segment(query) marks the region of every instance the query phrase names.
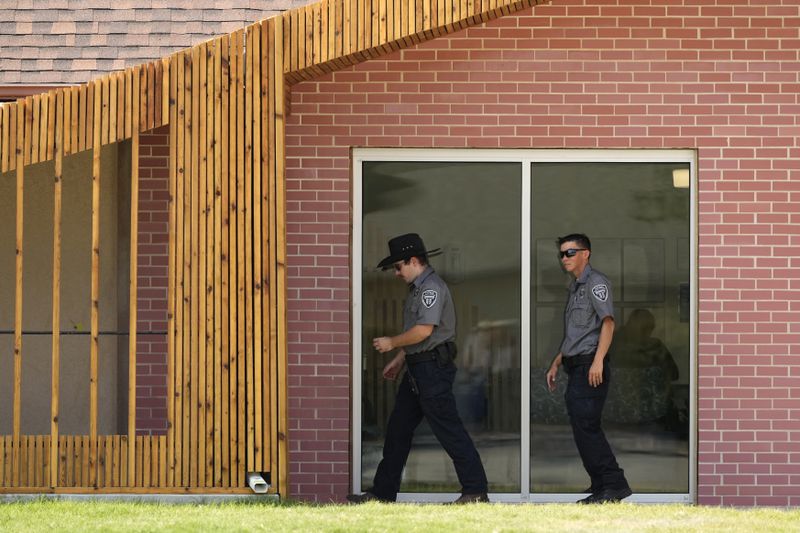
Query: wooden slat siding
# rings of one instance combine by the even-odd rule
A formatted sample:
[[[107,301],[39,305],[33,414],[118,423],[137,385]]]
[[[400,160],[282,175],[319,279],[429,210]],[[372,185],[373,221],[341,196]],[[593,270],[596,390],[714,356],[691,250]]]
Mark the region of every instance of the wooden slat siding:
[[[237,306],[235,323],[237,343],[236,347],[237,379],[237,448],[236,485],[243,485],[245,480],[246,457],[245,452],[246,437],[245,428],[245,364],[244,323],[244,276],[243,272],[244,258],[243,252],[244,240],[243,224],[244,220],[244,206],[243,181],[245,177],[244,165],[245,127],[244,77],[245,69],[243,48],[244,38],[244,32],[240,32],[237,39],[237,69],[236,100],[237,104],[236,115],[237,143],[235,147],[236,153],[236,222],[237,233],[234,247],[236,260],[236,298]]]
[[[28,97],[24,99],[24,106],[21,110],[24,118],[23,128],[22,126],[23,136],[19,144],[23,149],[23,164],[26,166],[31,164],[32,131],[33,125],[33,108],[34,102],[33,97]]]
[[[127,455],[128,453],[128,437],[125,435],[120,436],[119,449],[120,486],[124,487],[133,485],[129,478]]]
[[[198,89],[198,146],[199,162],[198,174],[196,212],[197,236],[195,247],[197,255],[197,293],[198,297],[195,301],[198,315],[198,341],[197,381],[198,397],[196,405],[198,421],[197,434],[197,446],[198,487],[206,487],[206,440],[207,368],[207,327],[206,312],[207,290],[206,283],[207,265],[206,261],[207,253],[207,119],[207,43],[203,43],[199,48],[197,59],[200,73]]]
[[[35,164],[39,162],[40,121],[41,95],[35,95],[31,97],[32,114],[30,120],[30,131],[26,125],[26,135],[30,135],[26,143],[26,164]]]
[[[234,33],[229,40],[229,76],[228,137],[230,141],[228,147],[228,167],[226,217],[228,227],[226,251],[228,262],[228,309],[227,313],[228,331],[228,360],[229,382],[229,435],[230,448],[229,483],[233,486],[236,482],[238,468],[237,419],[238,415],[237,402],[237,373],[236,358],[237,342],[235,337],[236,327],[236,258],[235,253],[236,231],[236,214],[235,210],[237,165],[236,148],[238,144],[238,129],[236,124],[238,63],[237,54],[237,37]]]
[[[115,142],[124,140],[126,138],[125,133],[125,85],[126,79],[125,72],[118,72],[114,74],[116,82],[116,100],[112,102],[116,115],[116,129],[114,133]]]
[[[115,73],[108,76],[109,86],[108,111],[109,120],[108,135],[108,142],[113,143],[117,142],[117,125],[118,83],[118,77]]]
[[[13,469],[12,486],[18,486],[20,462],[19,447],[21,432],[21,392],[22,370],[22,323],[23,301],[23,269],[24,173],[25,165],[22,150],[25,144],[23,136],[25,132],[24,123],[28,101],[20,102],[17,117],[16,187],[16,241],[14,331],[14,371],[13,414]]]
[[[213,214],[214,170],[214,65],[213,61],[214,41],[209,41],[203,59],[206,78],[205,85],[205,93],[201,97],[205,103],[205,112],[203,117],[205,134],[203,140],[206,154],[202,159],[205,164],[205,175],[202,224],[204,225],[204,236],[201,240],[203,255],[204,275],[202,279],[203,297],[201,301],[205,311],[204,335],[203,339],[205,355],[205,364],[203,368],[205,375],[205,390],[202,411],[204,418],[204,428],[205,454],[200,456],[204,463],[206,487],[213,486],[214,470],[214,428],[213,411],[214,389],[214,317],[213,256],[215,251],[213,243],[214,239]]]
[[[252,303],[247,307],[252,310],[249,329],[252,333],[253,383],[254,387],[253,408],[253,436],[254,442],[253,471],[262,471],[262,417],[261,400],[262,396],[261,365],[262,354],[261,343],[261,284],[259,280],[261,269],[260,264],[261,260],[260,251],[261,203],[260,199],[262,168],[262,131],[263,117],[261,103],[261,95],[262,81],[261,76],[263,28],[261,24],[253,25],[252,75],[253,81],[251,88],[253,95],[253,164],[252,179],[247,181],[251,184],[251,197],[248,203],[249,222],[247,227],[251,228],[252,235],[248,242],[248,248],[252,249],[252,259],[248,263],[251,268],[247,286],[252,287]]]
[[[274,451],[277,447],[275,435],[273,430],[275,417],[273,411],[276,389],[273,382],[274,352],[273,320],[275,316],[272,303],[275,302],[275,285],[272,273],[274,262],[274,239],[272,235],[274,224],[274,192],[276,153],[275,149],[276,131],[275,126],[277,87],[284,84],[281,57],[277,50],[284,42],[281,32],[282,17],[267,20],[268,36],[266,42],[268,52],[266,61],[262,62],[266,69],[264,76],[268,88],[263,92],[267,95],[266,130],[263,153],[267,169],[262,176],[262,250],[265,255],[260,274],[264,297],[262,301],[263,309],[261,326],[263,338],[265,360],[262,367],[263,376],[262,380],[266,387],[263,400],[264,432],[263,470],[277,475]]]
[[[80,127],[79,123],[80,101],[80,87],[74,87],[70,89],[70,113],[65,116],[69,117],[71,137],[71,146],[69,154],[77,153],[79,149],[79,141]]]
[[[101,178],[100,167],[101,147],[101,84],[94,83],[94,108],[92,172],[92,239],[91,262],[91,309],[90,380],[90,401],[89,436],[92,441],[89,459],[90,472],[88,482],[94,487],[96,480],[96,456],[94,447],[96,443],[98,419],[98,388],[99,326],[100,270],[100,222]]]
[[[175,248],[174,268],[175,292],[169,293],[174,303],[175,322],[174,331],[174,373],[172,381],[174,382],[174,420],[173,427],[175,456],[174,461],[174,486],[185,486],[183,465],[184,457],[183,451],[185,434],[184,419],[185,414],[184,409],[186,394],[184,379],[184,346],[186,335],[184,295],[185,286],[184,263],[185,241],[184,223],[185,219],[185,185],[186,181],[185,162],[185,128],[186,124],[184,75],[185,69],[185,52],[179,52],[176,56],[174,68],[176,72],[176,120],[170,128],[175,130],[176,142],[175,148],[176,158],[175,193],[173,202],[175,206],[175,223],[171,234],[174,234]]]
[[[264,356],[262,320],[263,293],[264,289],[262,275],[263,254],[262,239],[263,227],[262,184],[267,172],[266,165],[268,134],[267,128],[268,120],[268,107],[266,103],[268,96],[268,48],[271,48],[268,38],[267,23],[262,23],[257,26],[256,39],[259,43],[254,65],[254,131],[253,216],[253,284],[254,288],[253,319],[254,347],[255,419],[255,471],[264,471],[264,451],[266,447],[263,430],[264,418],[263,400],[265,384],[263,380],[263,362]]]
[[[9,158],[11,157],[10,142],[10,133],[11,109],[12,105],[2,105],[0,108],[0,120],[2,120],[2,125],[0,139],[0,172],[6,173],[5,172],[9,171]]]
[[[100,87],[100,93],[101,103],[99,107],[100,115],[99,123],[101,128],[100,135],[100,140],[101,146],[108,144],[109,140],[110,118],[109,110],[110,92],[108,76],[104,76],[97,82]]]
[[[245,138],[244,142],[245,152],[245,170],[243,175],[244,199],[242,204],[244,215],[244,223],[240,227],[244,228],[244,240],[242,244],[244,251],[244,264],[242,283],[244,290],[245,373],[246,395],[246,433],[247,443],[245,472],[250,472],[254,471],[254,439],[255,435],[254,412],[254,388],[253,363],[252,329],[252,206],[253,154],[253,127],[254,123],[253,106],[253,81],[254,35],[253,27],[248,27],[247,32],[245,99]]]
[[[174,55],[162,58],[162,95],[161,110],[160,114],[161,120],[157,123],[156,128],[167,124],[172,124],[169,110],[171,98],[173,91],[172,87],[174,86],[173,67],[176,56]]]
[[[86,128],[85,149],[88,150],[92,149],[92,145],[94,137],[94,104],[95,94],[94,85],[100,81],[95,82],[91,81],[86,93],[87,100],[86,111],[86,116],[84,120],[86,124]]]
[[[60,445],[60,459],[63,463],[60,467],[63,471],[63,482],[58,483],[61,486],[65,486],[70,487],[74,486],[74,436],[63,436]]]
[[[60,306],[61,284],[61,233],[62,209],[63,133],[64,114],[60,112],[56,116],[55,132],[54,206],[53,225],[53,270],[52,293],[52,322],[51,383],[51,443],[58,443],[59,433],[58,425],[59,417],[60,361]],[[58,91],[55,108],[61,111],[65,94],[65,91]],[[52,445],[51,450],[50,464],[57,465],[57,445]],[[52,468],[49,482],[53,487],[57,486],[57,468]]]
[[[277,438],[274,444],[278,457],[278,465],[276,476],[279,493],[285,497],[289,496],[288,441],[288,393],[286,317],[286,252],[285,205],[285,101],[285,83],[276,83],[274,96],[275,104],[275,148],[276,184],[274,201],[276,222],[275,253],[272,257],[271,265],[275,263],[277,277],[271,278],[276,286],[276,297],[273,308],[277,314],[277,334],[276,341],[273,345],[275,352],[271,359],[277,362],[277,370],[273,384],[279,391],[274,405],[277,405],[278,415],[272,419],[277,423]],[[284,52],[281,38],[276,38],[276,56],[281,58]],[[276,72],[276,80],[282,80],[283,72]],[[282,31],[281,21],[277,21],[279,30]]]
[[[221,380],[219,387],[222,391],[221,412],[221,487],[230,487],[231,465],[231,448],[230,441],[231,429],[230,360],[229,323],[230,317],[229,276],[230,267],[229,256],[230,209],[229,194],[229,181],[231,174],[229,170],[230,159],[229,154],[230,147],[229,142],[230,63],[229,54],[230,38],[226,36],[220,40],[221,96],[221,108],[220,123],[221,127],[220,144],[221,167],[220,172],[220,243],[221,247],[220,260],[220,293],[221,313],[219,317],[220,336]]]
[[[47,117],[46,148],[41,157],[42,161],[48,161],[54,159],[55,145],[55,130],[56,114],[62,109],[62,105],[57,103],[58,96],[62,91],[51,90],[47,95]],[[2,113],[0,113],[0,118],[1,120]]]
[[[148,109],[148,98],[149,94],[147,89],[148,85],[148,75],[147,64],[143,64],[138,71],[139,77],[139,107],[134,106],[134,113],[137,113],[139,117],[140,132],[146,129]]]
[[[142,131],[147,131],[153,129],[155,122],[155,109],[160,92],[160,90],[156,92],[156,71],[154,62],[147,63],[147,72],[148,84],[146,88],[147,100],[147,118]],[[160,99],[157,104],[160,106]]]
[[[190,305],[192,329],[190,342],[191,374],[190,388],[191,392],[191,422],[190,453],[192,458],[190,476],[191,486],[199,486],[203,464],[200,460],[198,431],[199,427],[200,393],[201,388],[199,380],[200,348],[200,331],[199,312],[200,304],[199,269],[199,251],[200,183],[200,161],[199,157],[200,131],[199,108],[201,88],[200,71],[200,57],[201,47],[195,47],[192,53],[191,130],[191,159],[193,163],[191,170],[191,213],[190,217],[191,223],[190,235],[191,249],[190,261],[191,283],[191,296]]]
[[[130,468],[128,473],[133,472],[132,476],[134,480],[134,487],[144,487],[144,477],[143,473],[144,457],[143,458],[144,450],[144,436],[138,435],[129,441],[134,443],[135,455],[135,470],[131,472]]]
[[[162,104],[164,84],[164,74],[163,65],[161,60],[154,61],[154,76],[153,91],[154,95],[153,108],[153,121],[150,129],[162,126]]]
[[[177,137],[179,127],[177,97],[177,68],[173,67],[169,71],[169,93],[167,98],[168,106],[167,111],[169,118],[169,186],[168,215],[169,219],[168,256],[168,283],[167,302],[168,310],[167,333],[167,478],[164,486],[175,486],[176,462],[176,390],[177,373],[176,356],[179,352],[176,348],[177,333],[176,329],[177,319],[176,314],[179,307],[176,303],[177,285],[176,281],[177,255],[177,191],[178,174],[177,145]],[[173,54],[169,61],[176,67],[180,56]]]
[[[152,460],[154,486],[161,487],[167,487],[167,437],[162,435],[153,437],[157,440],[158,452],[158,456]]]
[[[111,487],[119,487],[123,484],[120,482],[121,464],[122,460],[120,446],[120,435],[114,435],[110,437],[111,453],[110,452],[111,471],[110,482],[106,484]]]
[[[222,285],[222,223],[222,159],[223,155],[222,130],[223,111],[222,106],[222,75],[222,50],[224,38],[215,40],[213,60],[214,72],[214,135],[213,139],[214,151],[214,185],[213,196],[214,228],[214,262],[213,266],[214,310],[213,330],[214,334],[214,407],[213,411],[214,451],[214,487],[223,487],[223,463],[226,458],[227,449],[223,450],[222,429],[223,423],[222,418],[223,402],[228,400],[223,394],[222,367],[223,363],[222,350],[222,325],[224,321],[222,311],[222,297],[224,289]]]
[[[102,487],[109,487],[113,486],[113,470],[114,466],[113,455],[114,451],[113,444],[113,440],[114,436],[110,435],[102,437],[103,448],[101,458],[102,456],[103,472],[103,480]]]
[[[191,152],[192,146],[192,52],[190,49],[184,56],[184,104],[185,108],[184,119],[184,146],[183,207],[183,312],[183,343],[182,354],[183,376],[183,399],[182,403],[183,419],[183,441],[182,446],[183,454],[182,477],[184,486],[191,486],[192,453],[191,444],[192,421],[191,414],[194,409],[193,397],[194,389],[192,379],[192,361],[191,342],[193,331],[191,308],[192,297],[191,268],[192,261],[191,254],[191,214],[193,161]]]
[[[129,294],[128,383],[128,422],[127,433],[131,440],[136,434],[137,380],[137,337],[138,299],[138,276],[139,180],[140,128],[138,122],[139,114],[134,114],[133,119],[131,141],[130,208],[129,218],[130,222]],[[133,109],[139,107],[139,99],[140,89],[138,76],[134,76],[133,99]],[[127,459],[129,463],[129,472],[134,469],[135,455],[131,447]]]
[[[149,436],[136,437],[141,440],[141,455],[142,459],[141,464],[141,472],[142,480],[141,487],[151,487],[151,460],[153,452],[152,448],[153,444],[153,439]],[[137,450],[139,444],[137,441]]]
[[[92,443],[97,441],[88,436],[81,436],[81,454],[79,459],[81,467],[81,476],[79,486],[87,486],[87,482],[92,488],[95,484],[90,481],[92,475],[91,471],[92,465],[92,460],[91,456],[92,448]]]

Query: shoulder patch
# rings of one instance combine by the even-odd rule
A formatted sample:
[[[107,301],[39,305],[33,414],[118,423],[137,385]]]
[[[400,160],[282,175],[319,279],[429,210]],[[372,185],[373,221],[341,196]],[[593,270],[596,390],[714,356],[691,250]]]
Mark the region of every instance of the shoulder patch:
[[[438,292],[432,289],[428,289],[423,291],[421,296],[421,300],[424,306],[429,309],[435,304],[438,298]]]
[[[608,286],[605,284],[598,284],[592,288],[592,293],[595,298],[600,301],[603,302],[607,301],[609,294]]]

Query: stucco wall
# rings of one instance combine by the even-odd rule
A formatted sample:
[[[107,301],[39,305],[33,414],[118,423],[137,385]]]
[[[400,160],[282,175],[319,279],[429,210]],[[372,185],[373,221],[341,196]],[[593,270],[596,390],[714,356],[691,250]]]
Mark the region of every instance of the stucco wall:
[[[699,502],[704,504],[799,505],[796,487],[800,482],[800,354],[798,312],[800,308],[800,260],[797,256],[800,189],[800,7],[791,3],[703,0],[677,5],[663,1],[641,3],[585,0],[555,2],[293,87],[287,131],[291,484],[293,496],[317,501],[340,500],[350,487],[350,277],[349,268],[351,147],[630,148],[697,148],[699,161],[699,335],[698,342]]]

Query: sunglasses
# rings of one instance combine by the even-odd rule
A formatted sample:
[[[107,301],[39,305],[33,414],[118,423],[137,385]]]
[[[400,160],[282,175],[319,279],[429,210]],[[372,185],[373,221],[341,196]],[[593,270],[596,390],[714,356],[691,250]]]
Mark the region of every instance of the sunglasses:
[[[568,249],[561,251],[558,252],[559,256],[559,258],[563,258],[566,257],[571,258],[575,256],[580,251],[585,251],[588,249],[584,248],[568,248]]]
[[[400,272],[402,268],[406,263],[405,261],[404,261],[393,264],[395,272]]]

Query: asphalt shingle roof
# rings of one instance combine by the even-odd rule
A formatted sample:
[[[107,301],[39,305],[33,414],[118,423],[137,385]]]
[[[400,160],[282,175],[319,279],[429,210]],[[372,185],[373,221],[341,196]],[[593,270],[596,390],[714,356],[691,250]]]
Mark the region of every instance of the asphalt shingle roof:
[[[308,0],[2,0],[0,4],[0,85],[78,84],[102,74],[167,56],[173,52],[220,35],[226,34],[295,6],[306,4]]]

